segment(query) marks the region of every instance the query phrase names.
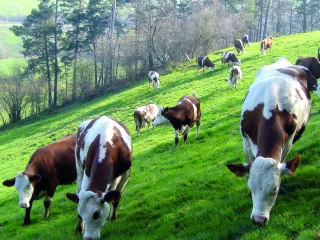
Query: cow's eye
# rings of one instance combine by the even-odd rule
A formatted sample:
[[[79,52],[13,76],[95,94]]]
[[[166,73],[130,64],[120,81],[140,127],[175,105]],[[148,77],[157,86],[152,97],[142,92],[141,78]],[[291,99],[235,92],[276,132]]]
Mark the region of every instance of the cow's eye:
[[[93,217],[94,220],[97,220],[99,217],[100,213],[101,212],[98,211],[94,212]]]
[[[28,190],[30,188],[30,184],[28,184],[27,186]]]
[[[277,187],[275,187],[272,192],[273,194],[277,193]]]

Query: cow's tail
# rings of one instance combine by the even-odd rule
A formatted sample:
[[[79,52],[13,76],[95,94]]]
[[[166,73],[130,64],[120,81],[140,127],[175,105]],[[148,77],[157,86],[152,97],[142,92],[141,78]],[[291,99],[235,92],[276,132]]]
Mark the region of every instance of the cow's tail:
[[[195,91],[192,91],[192,96],[194,96],[195,98],[196,95]]]

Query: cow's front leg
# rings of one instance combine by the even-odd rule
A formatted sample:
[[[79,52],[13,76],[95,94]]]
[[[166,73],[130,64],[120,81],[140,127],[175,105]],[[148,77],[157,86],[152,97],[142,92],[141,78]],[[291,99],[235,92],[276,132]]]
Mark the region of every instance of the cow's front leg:
[[[75,232],[75,235],[82,234],[84,231],[84,223],[80,215],[78,213],[78,221]]]
[[[31,197],[29,204],[29,208],[26,208],[24,220],[24,225],[26,226],[30,224],[31,223],[30,214],[32,208],[33,200]]]
[[[44,217],[47,218],[48,218],[49,214],[50,207],[52,199],[52,197],[50,196],[46,196],[43,203],[44,205],[45,210]]]
[[[185,130],[183,135],[184,141],[184,145],[186,145],[186,140],[187,142],[188,135],[191,130],[191,129],[188,125]]]
[[[175,145],[176,149],[178,146],[179,138],[179,134],[177,130],[174,130],[175,138]]]

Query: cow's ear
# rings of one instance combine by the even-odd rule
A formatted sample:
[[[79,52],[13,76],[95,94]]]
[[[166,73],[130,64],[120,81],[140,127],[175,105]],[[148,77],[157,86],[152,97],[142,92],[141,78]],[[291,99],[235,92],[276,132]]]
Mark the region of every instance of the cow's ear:
[[[168,112],[168,107],[167,107],[163,109],[163,114],[167,114]]]
[[[301,157],[302,156],[298,155],[296,157],[291,160],[288,161],[282,164],[280,169],[281,175],[283,175],[292,176],[296,169],[299,165],[300,163]]]
[[[251,167],[251,163],[249,164],[229,164],[227,163],[226,165],[230,171],[234,173],[236,176],[241,177],[245,177],[249,175],[250,167]]]
[[[33,175],[29,177],[30,182],[35,183],[37,183],[41,180],[41,176],[39,175]]]
[[[106,202],[110,203],[115,202],[119,202],[121,197],[121,192],[119,191],[113,190],[115,191],[110,191],[105,194],[103,198],[103,201]]]
[[[79,198],[78,194],[72,193],[66,193],[66,197],[73,202],[77,204],[79,203]]]
[[[4,181],[3,184],[4,186],[11,187],[15,185],[15,178],[11,179],[9,179]]]

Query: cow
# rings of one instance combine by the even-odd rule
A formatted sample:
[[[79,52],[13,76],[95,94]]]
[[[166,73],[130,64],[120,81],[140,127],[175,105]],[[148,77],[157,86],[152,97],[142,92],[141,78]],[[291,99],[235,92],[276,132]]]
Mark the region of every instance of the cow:
[[[83,239],[90,239],[99,238],[101,230],[108,216],[110,220],[117,220],[117,208],[120,201],[123,189],[127,183],[129,178],[132,161],[132,142],[130,134],[125,125],[113,118],[105,116],[101,116],[81,123],[78,128],[75,153],[76,162],[78,193],[66,193],[68,199],[78,204],[78,223],[76,229],[76,234],[84,232]],[[110,210],[109,203],[112,203],[112,211],[109,217]]]
[[[241,51],[243,55],[244,53],[245,55],[245,52],[242,41],[240,40],[242,39],[236,39],[234,42],[234,47],[236,48],[238,56],[240,53]]]
[[[242,77],[242,71],[240,67],[238,66],[234,66],[230,68],[230,74],[229,78],[227,78],[228,83],[230,87],[232,87],[236,89],[238,84],[238,82]]]
[[[241,60],[237,58],[233,52],[231,51],[227,51],[229,52],[224,52],[222,53],[222,57],[221,62],[223,67],[226,63],[227,63],[229,67],[229,63],[232,63],[232,66],[236,65],[240,66],[241,64]]]
[[[140,129],[144,127],[147,123],[148,126],[148,130],[149,130],[150,122],[151,124],[157,115],[159,110],[157,105],[155,104],[147,104],[149,105],[139,107],[136,109],[133,115],[136,126],[137,136],[140,136]]]
[[[241,40],[243,44],[243,47],[245,47],[245,45],[251,46],[250,45],[252,44],[249,42],[249,38],[247,34],[246,34],[242,36]]]
[[[313,76],[317,79],[319,79],[320,77],[320,62],[314,57],[301,57],[297,59],[295,64],[303,66],[309,69]]]
[[[196,140],[199,136],[199,130],[201,121],[201,117],[200,100],[196,97],[194,91],[192,96],[185,96],[181,97],[176,106],[172,107],[168,107],[164,108],[163,106],[159,108],[158,114],[153,123],[152,123],[154,127],[159,125],[163,125],[168,123],[170,123],[174,129],[175,139],[175,146],[177,149],[179,140],[179,135],[183,135],[185,145],[187,140],[188,135],[195,123],[196,123]]]
[[[76,139],[76,135],[75,134],[69,135],[58,141],[37,149],[32,155],[24,171],[17,174],[15,178],[6,180],[2,184],[9,187],[15,186],[19,194],[19,206],[25,209],[24,225],[28,225],[31,223],[30,216],[33,201],[44,197],[44,205],[45,211],[44,216],[46,219],[49,215],[49,210],[52,198],[58,185],[70,184],[76,181],[77,176],[76,173],[75,159],[74,155]]]
[[[153,88],[153,86],[156,86],[156,88],[160,88],[160,78],[159,73],[158,73],[155,71],[150,71],[148,72],[149,86],[151,88]]]
[[[268,49],[269,49],[270,52],[272,45],[273,41],[273,37],[271,36],[269,36],[266,38],[262,41],[261,40],[260,47],[261,51],[264,56],[266,54]]]
[[[239,177],[248,176],[248,185],[251,191],[253,206],[251,218],[256,224],[266,224],[270,216],[270,211],[274,204],[280,187],[280,176],[284,174],[289,176],[293,174],[300,162],[301,156],[299,155],[286,162],[283,162],[290,151],[293,144],[300,138],[306,127],[310,116],[311,104],[310,91],[317,89],[317,82],[308,69],[298,66],[294,66],[283,57],[273,64],[262,67],[257,73],[255,80],[248,91],[243,104],[241,114],[240,129],[243,141],[243,146],[246,157],[247,164],[227,164],[228,169]]]
[[[198,65],[198,71],[199,73],[199,69],[200,71],[202,68],[204,73],[204,69],[210,68],[212,72],[213,70],[214,72],[215,65],[216,64],[212,63],[210,59],[206,56],[199,56],[198,58],[197,56],[196,62]]]

